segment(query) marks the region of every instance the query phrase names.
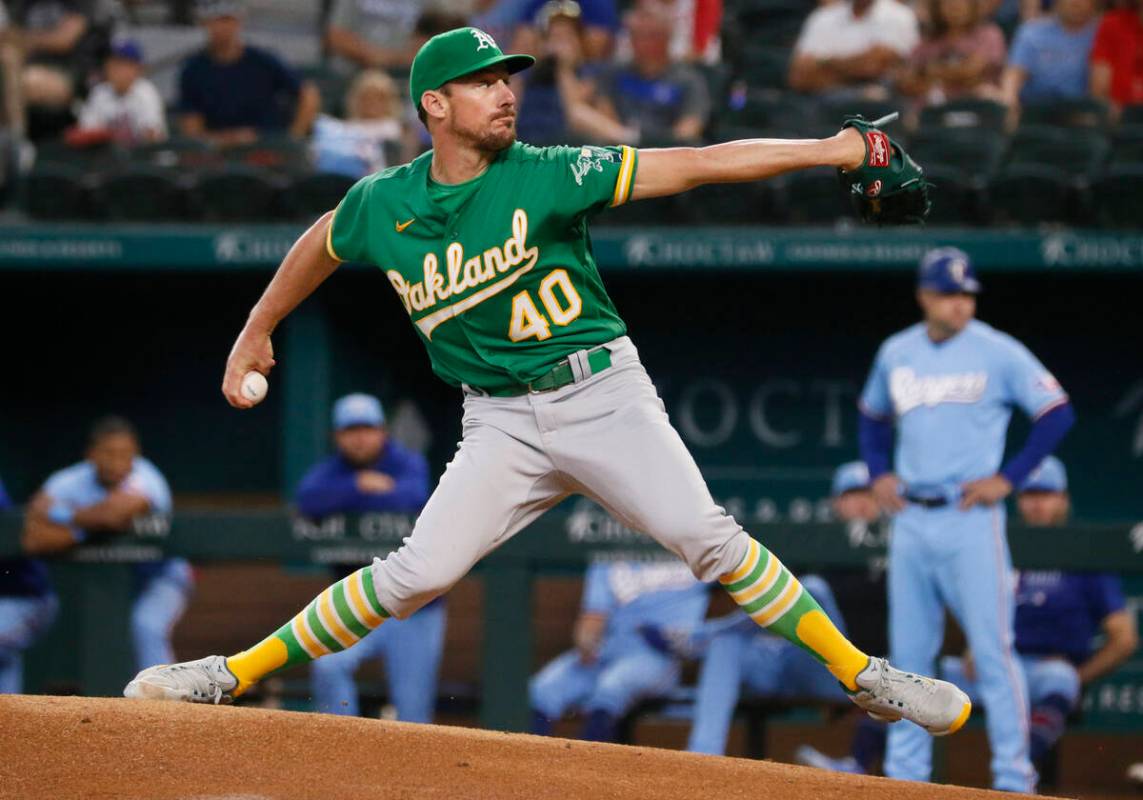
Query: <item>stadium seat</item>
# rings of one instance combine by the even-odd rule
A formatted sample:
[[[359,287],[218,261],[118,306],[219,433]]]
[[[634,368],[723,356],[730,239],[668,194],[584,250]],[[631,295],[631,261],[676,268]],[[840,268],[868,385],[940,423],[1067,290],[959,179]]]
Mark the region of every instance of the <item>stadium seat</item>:
[[[1139,164],[1112,166],[1092,184],[1091,193],[1095,220],[1100,226],[1108,228],[1127,228],[1136,229],[1143,228],[1143,163]]]
[[[294,173],[305,170],[309,167],[307,144],[284,134],[264,136],[255,142],[226,148],[223,153],[228,162],[254,167],[258,167],[285,173]]]
[[[347,77],[324,65],[312,65],[299,68],[299,74],[302,79],[310,81],[314,84],[320,93],[322,107],[326,112],[341,118],[345,114],[344,99],[350,82]]]
[[[978,200],[979,190],[975,181],[954,165],[935,163],[925,166],[925,177],[932,185],[930,192],[932,207],[928,221],[932,224],[956,225],[973,224],[979,221],[978,210]]]
[[[1057,168],[1038,164],[1013,164],[1005,167],[989,182],[987,190],[988,218],[993,224],[1016,224],[1024,226],[1036,226],[1047,223],[1059,223],[1073,221],[1076,216],[1076,206],[1073,182],[1069,174]]]
[[[781,194],[786,204],[785,212],[790,221],[799,224],[814,224],[833,223],[840,219],[854,216],[851,207],[838,178],[837,171],[831,168],[819,168],[788,175],[782,182],[784,189]]]
[[[1143,104],[1136,104],[1123,107],[1119,120],[1119,125],[1143,125]]]
[[[787,83],[791,51],[789,47],[776,46],[769,41],[765,43],[751,44],[743,47],[738,59],[738,74],[750,87],[768,89],[783,89]]]
[[[593,225],[606,226],[667,226],[681,222],[681,214],[676,197],[670,196],[643,200],[636,202],[629,202],[615,208],[609,208],[593,220]]]
[[[163,168],[177,168],[187,170],[198,170],[213,166],[220,166],[223,161],[221,151],[208,142],[196,139],[174,136],[165,141],[142,144],[132,147],[128,152],[129,159],[137,164]]]
[[[913,136],[908,145],[908,152],[926,171],[930,164],[940,164],[957,168],[971,178],[985,178],[994,173],[1001,163],[1005,150],[1005,140],[992,130],[981,128],[944,128],[936,127],[922,130]]]
[[[1109,147],[1107,138],[1101,131],[1081,128],[1070,129],[1046,126],[1027,125],[1019,128],[1010,140],[1007,160],[1008,164],[1040,164],[1054,167],[1074,176],[1096,174],[1108,157]]]
[[[759,225],[772,224],[778,220],[779,212],[775,205],[772,187],[765,181],[741,184],[714,184],[703,186],[679,196],[678,203],[683,223],[695,225]]]
[[[179,219],[185,214],[187,193],[174,174],[166,170],[147,166],[131,165],[107,175],[95,189],[96,207],[110,219],[126,221],[162,221]]]
[[[1143,163],[1143,124],[1120,126],[1113,135],[1111,147],[1110,161],[1114,164]]]
[[[730,138],[723,134],[723,128],[753,128],[797,132],[809,129],[805,102],[801,97],[780,91],[751,89],[738,98],[737,107],[720,112],[716,117],[713,125],[714,133],[721,141]]]
[[[1039,125],[1069,128],[1086,128],[1105,129],[1109,124],[1109,109],[1106,103],[1096,98],[1078,98],[1080,99],[1062,100],[1024,105],[1021,111],[1021,125]]]
[[[695,68],[700,72],[706,84],[712,107],[716,109],[724,108],[729,88],[731,75],[729,67],[723,63],[710,65],[706,64],[694,64]]]
[[[197,208],[203,219],[210,221],[231,222],[264,221],[272,219],[276,215],[279,186],[270,173],[261,168],[239,165],[232,165],[223,170],[209,170],[200,175],[194,194]]]
[[[807,3],[802,0],[738,0],[727,5],[724,24],[724,38],[728,33],[731,39],[739,37],[754,36],[765,38],[768,43],[788,46],[794,43],[807,17],[814,7],[813,3]]]
[[[997,131],[1003,130],[1008,112],[1007,106],[994,101],[979,99],[964,99],[951,101],[941,105],[928,106],[921,110],[919,125],[921,130],[934,127],[954,128],[971,127],[981,127]]]
[[[37,164],[25,178],[22,185],[23,208],[32,218],[47,220],[78,220],[90,215],[89,191],[84,170],[74,165],[47,162]]]
[[[299,218],[310,218],[318,216],[336,207],[349,189],[355,182],[353,178],[338,173],[315,173],[301,176],[293,181],[287,194],[289,201],[288,213]]]
[[[827,99],[820,99],[813,104],[810,133],[816,136],[826,136],[836,133],[844,119],[859,114],[871,121],[878,119],[899,110],[902,104],[896,100],[874,100],[856,98],[847,100]],[[903,123],[896,121],[888,129],[895,139],[901,140],[904,130]]]

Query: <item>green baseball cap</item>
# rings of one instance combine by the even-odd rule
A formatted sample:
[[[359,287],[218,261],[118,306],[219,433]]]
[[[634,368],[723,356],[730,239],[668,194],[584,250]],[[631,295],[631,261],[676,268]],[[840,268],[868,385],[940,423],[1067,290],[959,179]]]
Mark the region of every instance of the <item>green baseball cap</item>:
[[[530,55],[516,54],[504,55],[492,36],[474,27],[463,27],[433,36],[420,48],[413,61],[410,73],[410,84],[411,98],[418,108],[424,91],[437,89],[447,82],[476,71],[503,63],[510,73],[516,73],[532,65],[536,60]]]

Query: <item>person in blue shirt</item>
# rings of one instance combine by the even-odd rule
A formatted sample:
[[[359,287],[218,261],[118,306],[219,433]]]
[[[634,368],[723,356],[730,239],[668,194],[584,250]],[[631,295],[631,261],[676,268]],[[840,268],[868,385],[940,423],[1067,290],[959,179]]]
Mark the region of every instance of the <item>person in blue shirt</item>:
[[[424,457],[389,438],[382,405],[376,397],[360,393],[347,395],[336,402],[332,414],[336,453],[313,466],[302,478],[295,496],[298,511],[304,516],[316,520],[336,514],[378,512],[418,514],[430,494],[428,466]],[[445,634],[446,614],[443,596],[404,620],[392,620],[363,637],[357,645],[314,662],[310,672],[315,709],[324,712],[354,716],[360,713],[355,673],[366,660],[375,659],[385,662],[391,701],[401,721],[432,722],[437,692],[437,678]],[[353,572],[359,565],[334,566],[337,580]]]
[[[58,600],[51,586],[45,565],[41,561],[24,557],[0,558],[0,694],[20,693],[23,689],[23,654],[54,621],[58,607]],[[0,481],[0,512],[12,510],[14,506],[4,487]]]
[[[1032,761],[1038,767],[1064,733],[1068,715],[1077,708],[1084,687],[1114,671],[1134,654],[1139,640],[1134,614],[1127,608],[1120,578],[1114,574],[1035,570],[1020,572],[1016,590],[1015,646],[1027,683],[1031,707],[1030,726],[1030,748]],[[1016,501],[1023,520],[1032,527],[1063,525],[1069,516],[1070,506],[1065,467],[1056,457],[1048,457],[1026,480]],[[980,698],[975,661],[971,649],[962,657],[949,656],[941,660],[942,676],[962,687],[972,698]],[[1103,637],[1099,647],[1092,647],[1098,635]]]
[[[1057,0],[1053,12],[1024,22],[1015,32],[1006,69],[1002,77],[1002,90],[1006,102],[1014,109],[1026,104],[1085,98],[1089,93],[1089,58],[1098,24],[1097,9],[1093,0]]]
[[[179,80],[180,129],[183,136],[205,139],[222,146],[252,143],[267,133],[287,133],[298,139],[309,132],[320,107],[320,97],[314,84],[303,81],[273,53],[244,43],[242,36],[244,8],[240,0],[199,0],[195,13],[207,33],[207,45],[203,50],[190,56],[183,64]]]
[[[37,556],[64,552],[94,536],[129,533],[134,519],[147,515],[170,515],[173,503],[167,481],[155,466],[141,455],[139,438],[133,426],[121,417],[108,417],[95,422],[90,434],[85,460],[52,474],[27,507],[23,540],[26,551]],[[135,565],[135,583],[130,625],[136,663],[140,669],[175,662],[170,640],[172,629],[184,613],[193,589],[193,574],[189,563],[179,557]]]
[[[531,678],[528,690],[533,716],[533,733],[548,735],[554,722],[574,708],[586,718],[581,735],[584,740],[614,741],[618,721],[639,701],[665,695],[680,684],[681,664],[678,656],[649,642],[641,629],[647,626],[684,631],[695,630],[705,617],[709,600],[709,585],[698,582],[683,563],[672,561],[600,560],[591,564],[586,572],[580,612],[573,630],[574,648],[556,657]]]
[[[893,516],[888,579],[891,661],[903,670],[930,674],[944,635],[945,607],[953,612],[973,651],[980,694],[986,706],[994,789],[1033,792],[1037,777],[1029,758],[1027,688],[1013,651],[1014,582],[1007,543],[1004,500],[1058,444],[1074,423],[1074,412],[1060,384],[1022,343],[974,318],[980,285],[967,254],[954,248],[939,248],[924,255],[919,268],[917,298],[924,320],[888,338],[879,350],[859,401],[859,441],[862,459],[869,466],[873,492],[882,508]],[[931,779],[932,741],[920,727],[905,724],[890,728],[885,763],[887,776],[915,780]],[[1030,416],[1033,424],[1023,448],[1004,461],[1007,427],[1015,406]]]

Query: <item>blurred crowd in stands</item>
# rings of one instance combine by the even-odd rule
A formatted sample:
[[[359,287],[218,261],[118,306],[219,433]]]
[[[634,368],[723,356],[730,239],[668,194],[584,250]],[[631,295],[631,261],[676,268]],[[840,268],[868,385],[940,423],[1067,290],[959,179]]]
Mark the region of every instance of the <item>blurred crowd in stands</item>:
[[[992,0],[562,0],[328,0],[304,3],[227,0],[0,0],[0,60],[6,183],[20,208],[37,218],[107,217],[129,219],[303,217],[335,203],[353,179],[413,157],[429,145],[407,90],[408,67],[419,45],[438,32],[469,23],[489,31],[504,49],[537,55],[537,66],[516,76],[520,139],[534,144],[625,143],[648,147],[753,137],[828,135],[850,113],[904,112],[898,133],[939,185],[937,221],[1135,225],[1142,216],[1137,205],[1100,206],[1100,193],[1140,195],[1143,188],[1143,1],[1132,0]],[[844,213],[832,176],[809,173],[777,193],[763,186],[748,203],[725,201],[716,189],[701,201],[719,221],[739,224],[777,219],[826,223]],[[617,219],[705,222],[685,201],[671,201]],[[265,46],[278,36],[312,40],[309,57]],[[262,198],[246,206],[217,200],[235,192]],[[107,201],[125,190],[155,202]],[[281,203],[283,180],[293,188],[294,201]]]

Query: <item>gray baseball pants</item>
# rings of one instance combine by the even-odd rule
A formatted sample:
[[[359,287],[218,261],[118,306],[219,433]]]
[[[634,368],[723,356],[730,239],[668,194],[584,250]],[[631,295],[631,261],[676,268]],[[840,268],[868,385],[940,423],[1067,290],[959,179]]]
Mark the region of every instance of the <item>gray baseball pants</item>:
[[[596,501],[627,526],[646,533],[684,560],[699,580],[710,581],[736,568],[746,554],[749,538],[738,523],[715,503],[694,461],[668,419],[665,409],[629,338],[623,336],[607,344],[613,366],[592,376],[579,366],[587,363],[585,350],[571,356],[579,381],[553,391],[506,398],[491,397],[467,389],[465,393],[462,442],[408,537],[397,551],[372,563],[374,586],[380,603],[397,618],[405,618],[455,584],[482,558],[567,496],[579,493]]]

